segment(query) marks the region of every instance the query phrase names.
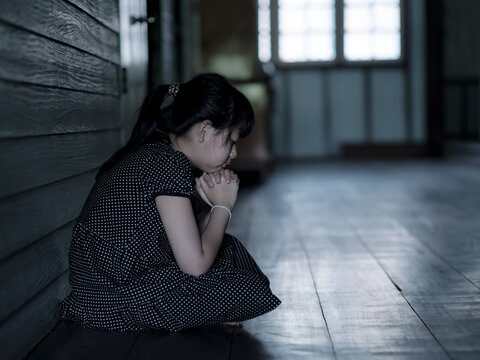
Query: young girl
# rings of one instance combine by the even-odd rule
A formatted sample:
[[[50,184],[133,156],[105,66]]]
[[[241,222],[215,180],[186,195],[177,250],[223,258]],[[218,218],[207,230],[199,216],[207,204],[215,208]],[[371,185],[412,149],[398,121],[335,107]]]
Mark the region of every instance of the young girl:
[[[280,304],[279,299],[271,293],[268,280],[239,240],[224,233],[236,200],[239,183],[238,176],[226,168],[236,156],[235,141],[251,132],[254,121],[253,112],[248,100],[218,74],[202,74],[183,84],[160,85],[147,95],[128,143],[108,160],[100,169],[94,186],[74,227],[69,257],[71,293],[61,304],[61,316],[91,328],[130,331],[157,329],[176,331],[197,326],[224,323],[232,324],[261,315],[274,309]],[[198,210],[200,201],[213,206],[204,219],[200,219]],[[194,180],[193,169],[204,174]]]

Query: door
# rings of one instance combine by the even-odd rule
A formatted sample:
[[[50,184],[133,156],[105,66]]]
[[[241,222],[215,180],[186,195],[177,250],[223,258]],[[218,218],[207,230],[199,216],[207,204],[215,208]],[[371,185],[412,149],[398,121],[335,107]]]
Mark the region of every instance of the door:
[[[120,77],[122,84],[122,92],[120,100],[121,108],[122,144],[126,143],[130,136],[131,131],[138,117],[139,110],[148,90],[148,52],[147,13],[146,0],[120,0],[119,4],[120,18],[120,41],[121,63],[121,72]]]

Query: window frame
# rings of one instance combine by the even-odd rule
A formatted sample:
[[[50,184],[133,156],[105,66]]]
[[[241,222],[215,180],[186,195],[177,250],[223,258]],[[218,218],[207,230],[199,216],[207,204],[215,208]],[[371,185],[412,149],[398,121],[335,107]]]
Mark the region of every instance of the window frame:
[[[317,68],[344,67],[348,68],[355,67],[384,67],[401,66],[405,65],[407,56],[406,51],[406,45],[407,31],[405,18],[406,10],[406,0],[399,0],[400,12],[400,58],[393,60],[346,60],[344,56],[344,50],[343,46],[344,38],[344,0],[335,0],[335,57],[333,60],[315,61],[308,61],[286,62],[279,59],[279,42],[278,19],[279,15],[278,6],[278,0],[270,0],[270,19],[271,27],[270,31],[271,41],[271,60],[265,64],[272,63],[279,68],[304,68],[313,67]]]

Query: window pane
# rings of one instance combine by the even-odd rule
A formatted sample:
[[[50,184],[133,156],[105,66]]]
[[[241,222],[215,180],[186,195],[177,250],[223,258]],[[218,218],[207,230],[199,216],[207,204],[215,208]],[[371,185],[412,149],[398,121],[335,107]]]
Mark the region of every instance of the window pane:
[[[282,9],[291,8],[296,8],[305,6],[324,7],[334,7],[334,4],[335,0],[278,0],[278,4],[279,8],[284,8]]]
[[[344,12],[344,51],[345,59],[350,60],[395,60],[400,58],[401,54],[400,4],[398,0],[344,0],[345,7]]]
[[[260,61],[265,62],[269,62],[271,59],[271,40],[270,17],[270,0],[258,0],[258,56]]]
[[[280,36],[279,43],[279,56],[283,61],[290,62],[299,61],[303,61],[307,60],[304,53],[304,37],[301,35],[284,35]]]
[[[285,62],[310,61],[317,61],[332,60],[335,55],[335,1],[331,0],[279,0],[279,17],[279,41],[278,43],[279,59]]]
[[[279,15],[279,33],[303,33],[309,30],[306,22],[304,18],[304,10],[290,10],[288,11],[281,11]]]
[[[395,59],[400,57],[400,38],[397,33],[376,33],[373,38],[373,58],[378,59]]]
[[[373,8],[373,25],[376,29],[393,30],[400,30],[400,12],[398,6],[388,6],[376,4]]]
[[[351,60],[367,60],[372,58],[370,39],[371,40],[369,33],[346,33],[344,40],[344,54],[346,59]]]
[[[364,31],[368,30],[372,27],[371,12],[369,7],[365,7],[351,7],[345,8],[344,13],[344,26],[346,31],[350,31],[357,30]]]
[[[371,1],[369,0],[344,0],[344,6],[360,6],[367,6],[369,5]]]
[[[305,52],[306,58],[309,60],[333,60],[335,56],[334,49],[335,47],[333,42],[334,40],[333,36],[329,35],[315,34],[307,36],[307,40]]]
[[[335,27],[334,23],[335,21],[334,16],[334,12],[329,9],[317,9],[315,8],[307,13],[307,21],[311,30],[318,31],[326,31],[331,32]]]

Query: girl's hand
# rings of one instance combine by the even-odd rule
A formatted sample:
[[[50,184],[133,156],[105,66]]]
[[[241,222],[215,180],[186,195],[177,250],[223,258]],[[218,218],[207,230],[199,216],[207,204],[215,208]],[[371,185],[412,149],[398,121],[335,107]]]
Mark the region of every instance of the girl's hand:
[[[203,173],[203,175],[202,176],[210,188],[214,187],[215,183],[220,184],[222,175],[223,174],[227,183],[230,183],[231,181],[235,182],[239,182],[238,176],[234,172],[229,169],[224,169],[224,170],[213,172],[215,173]]]
[[[230,170],[223,170],[219,172],[211,175],[203,175],[198,181],[200,184],[201,189],[207,200],[214,205],[220,205],[227,206],[231,211],[235,204],[239,186],[238,176]],[[220,181],[217,183],[218,177]],[[215,181],[212,181],[212,176]]]
[[[205,194],[202,188],[199,178],[195,178],[195,189],[203,201],[211,207],[213,206]],[[213,182],[212,185],[211,187],[213,187]]]

